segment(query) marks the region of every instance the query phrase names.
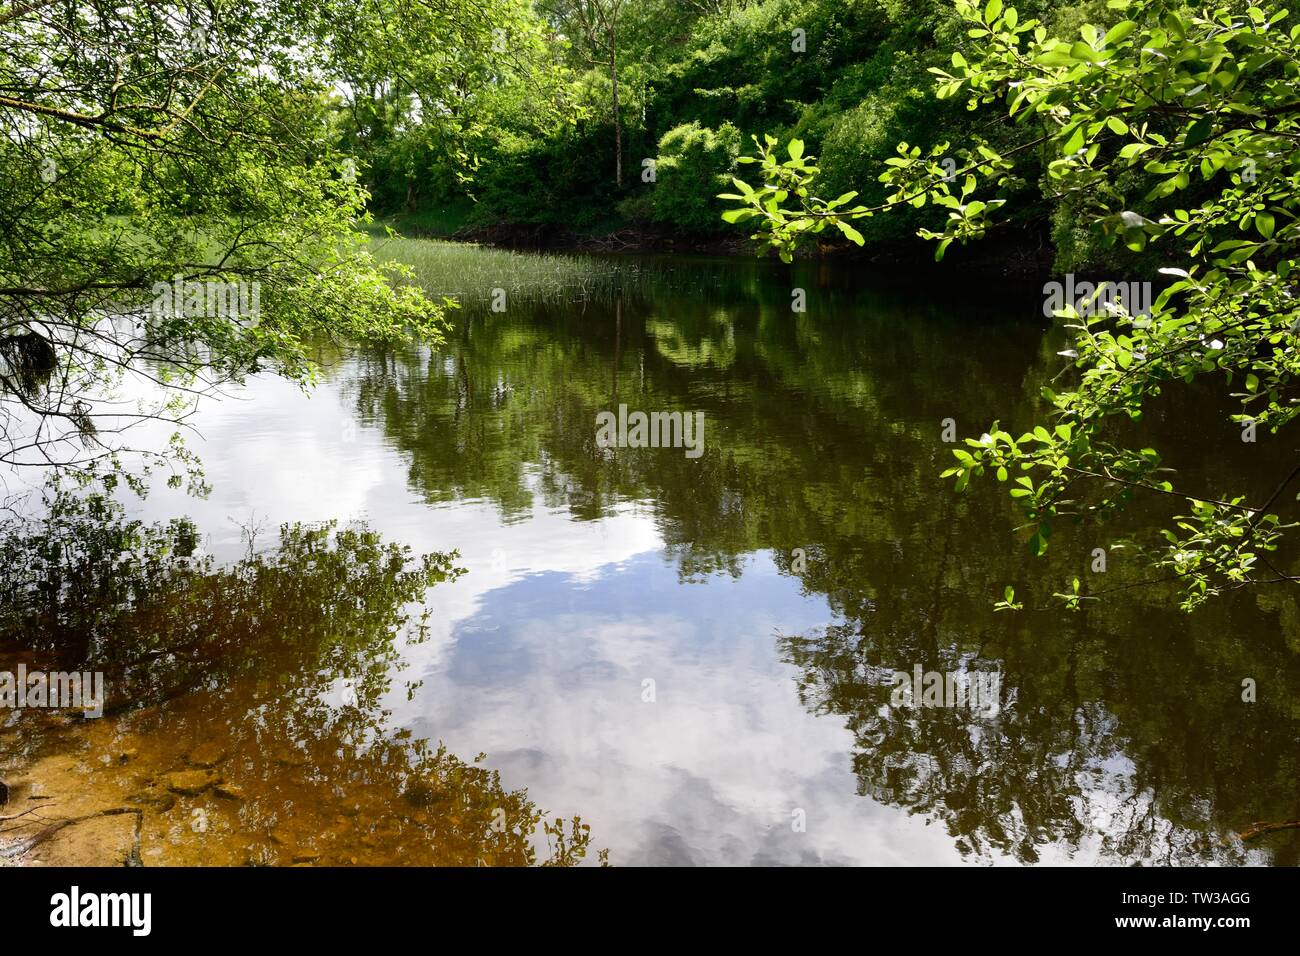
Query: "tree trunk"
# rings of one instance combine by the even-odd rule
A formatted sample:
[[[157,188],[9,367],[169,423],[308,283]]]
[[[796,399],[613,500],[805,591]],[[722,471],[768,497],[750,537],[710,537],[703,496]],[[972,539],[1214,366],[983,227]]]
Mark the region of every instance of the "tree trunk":
[[[610,67],[612,84],[612,98],[615,132],[616,170],[616,184],[620,189],[623,184],[622,137],[622,129],[619,98],[618,73],[617,68],[616,36],[613,30],[609,30]]]

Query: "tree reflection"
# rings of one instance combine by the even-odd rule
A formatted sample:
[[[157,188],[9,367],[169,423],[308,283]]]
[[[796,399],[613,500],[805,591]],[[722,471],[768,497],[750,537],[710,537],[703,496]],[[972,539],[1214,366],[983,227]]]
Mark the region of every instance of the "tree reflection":
[[[503,314],[471,313],[439,355],[368,353],[351,369],[358,412],[410,456],[410,483],[431,498],[487,497],[512,521],[538,503],[585,521],[608,514],[624,501],[651,502],[656,523],[683,580],[742,572],[747,556],[766,551],[807,593],[825,595],[836,621],[819,632],[782,638],[781,652],[802,674],[799,691],[808,708],[844,720],[858,740],[852,757],[863,795],[942,820],[963,852],[976,857],[1003,851],[1028,862],[1053,852],[1144,862],[1242,861],[1248,851],[1221,839],[1257,820],[1293,820],[1300,694],[1296,601],[1283,591],[1240,596],[1190,618],[1170,609],[1164,595],[1136,590],[1087,613],[995,614],[991,598],[1010,582],[1038,608],[1061,581],[1086,574],[1093,542],[1060,530],[1050,558],[1031,564],[1015,532],[1016,517],[995,487],[954,498],[939,478],[951,452],[938,438],[943,418],[983,422],[1009,409],[1026,421],[1055,370],[1058,330],[1006,320],[965,302],[854,287],[809,268],[789,274],[729,266],[726,288],[710,286],[720,272],[704,264],[698,290],[638,288],[620,304],[537,305]],[[918,665],[941,671],[974,666],[1001,671],[1008,705],[995,721],[946,710],[890,710],[890,673]],[[706,453],[698,462],[650,448],[602,452],[594,443],[594,415],[621,402],[643,409],[704,409],[707,421]],[[1208,411],[1191,401],[1153,409],[1145,426],[1162,430],[1170,447],[1201,447]],[[1255,843],[1278,864],[1300,860],[1300,841],[1292,830]],[[1104,584],[1111,587],[1144,576],[1146,569],[1116,549]],[[1212,490],[1220,483],[1214,455],[1177,467]],[[789,286],[808,286],[816,316],[790,313]],[[1286,449],[1260,447],[1260,474],[1272,475]],[[1245,677],[1270,684],[1256,704],[1240,699]],[[1134,502],[1133,516],[1154,523],[1157,502]]]
[[[6,778],[11,784],[47,754],[71,751],[94,776],[98,805],[86,806],[86,795],[63,796],[66,812],[102,812],[106,805],[141,809],[144,863],[396,863],[468,865],[573,865],[586,858],[591,830],[580,820],[547,820],[523,790],[507,790],[481,756],[469,762],[393,726],[384,705],[403,666],[403,647],[427,640],[426,589],[462,574],[454,552],[418,556],[363,527],[284,525],[276,546],[223,566],[200,552],[196,529],[187,519],[152,525],[129,519],[111,497],[58,492],[43,520],[11,519],[0,530],[0,667],[21,661],[44,671],[104,671],[109,691],[105,718],[82,722],[31,711],[21,711],[6,732]],[[27,840],[61,819],[57,809],[9,825],[0,843]]]

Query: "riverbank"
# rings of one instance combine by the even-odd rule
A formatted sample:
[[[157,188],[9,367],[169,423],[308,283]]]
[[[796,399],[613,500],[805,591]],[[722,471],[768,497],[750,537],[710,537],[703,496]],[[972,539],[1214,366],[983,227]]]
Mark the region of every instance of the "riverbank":
[[[745,233],[731,231],[705,235],[686,233],[660,227],[612,223],[605,229],[577,230],[553,223],[511,223],[471,224],[460,210],[439,210],[429,213],[376,217],[377,230],[389,226],[405,237],[433,239],[521,251],[597,253],[672,253],[753,258],[757,251],[755,242]],[[917,273],[1031,279],[1050,274],[1055,253],[1044,230],[1007,230],[970,245],[950,247],[942,264],[934,261],[934,244],[912,236],[898,242],[877,242],[861,247],[829,237],[796,251],[796,259],[844,262]]]

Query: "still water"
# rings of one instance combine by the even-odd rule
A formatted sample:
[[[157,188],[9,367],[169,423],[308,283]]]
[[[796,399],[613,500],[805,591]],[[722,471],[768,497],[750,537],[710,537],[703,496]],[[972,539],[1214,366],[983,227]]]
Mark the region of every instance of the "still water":
[[[990,483],[959,497],[939,475],[952,457],[943,422],[976,436],[997,418],[1018,433],[1044,413],[1037,395],[1063,367],[1064,333],[1041,315],[1041,298],[933,274],[921,279],[860,274],[855,267],[675,257],[550,257],[517,255],[406,240],[382,251],[412,263],[426,288],[461,300],[446,346],[393,350],[322,348],[323,380],[310,393],[270,376],[202,409],[190,440],[212,489],[205,499],[157,485],[144,500],[121,493],[122,512],[90,513],[74,503],[56,526],[8,546],[7,560],[60,579],[6,625],[7,659],[109,672],[110,708],[100,721],[0,714],[0,774],[21,794],[61,796],[61,814],[131,822],[125,857],[147,863],[435,863],[790,864],[1297,863],[1300,830],[1234,841],[1251,824],[1300,818],[1300,614],[1290,591],[1240,591],[1187,617],[1168,591],[1138,587],[1070,614],[1050,599],[1075,576],[1098,588],[1141,578],[1143,569],[1110,541],[1170,512],[1142,501],[1110,531],[1061,527],[1048,559],[1031,559],[1006,490]],[[1193,487],[1233,488],[1235,431],[1212,402],[1194,397],[1160,406],[1143,426]],[[997,672],[998,712],[891,706],[894,672]],[[703,449],[599,447],[596,415],[629,410],[703,412]],[[1260,440],[1257,484],[1264,489],[1289,449]],[[50,837],[11,859],[76,853]],[[992,610],[1008,583],[1027,604],[1019,614]],[[75,574],[23,554],[75,554]],[[1092,571],[1096,546],[1108,547],[1106,572]],[[1258,700],[1242,702],[1245,678],[1257,682]],[[807,311],[791,311],[794,289],[803,289]]]

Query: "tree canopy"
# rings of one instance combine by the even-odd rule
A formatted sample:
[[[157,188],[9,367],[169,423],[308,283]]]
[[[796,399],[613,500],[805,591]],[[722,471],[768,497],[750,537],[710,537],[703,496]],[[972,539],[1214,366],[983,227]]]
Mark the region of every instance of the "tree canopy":
[[[12,463],[83,464],[112,456],[121,448],[107,437],[149,418],[179,420],[193,397],[265,366],[306,381],[314,372],[304,344],[315,336],[387,340],[413,333],[436,339],[443,329],[443,310],[411,285],[397,282],[402,270],[375,262],[354,227],[365,214],[367,191],[331,137],[327,115],[351,64],[393,54],[383,20],[352,4],[228,0],[191,6],[154,2],[119,6],[46,0],[0,8],[0,344],[0,459]],[[129,380],[142,378],[164,387],[159,400],[141,404]],[[454,6],[444,12],[444,25],[454,36],[462,27]]]

